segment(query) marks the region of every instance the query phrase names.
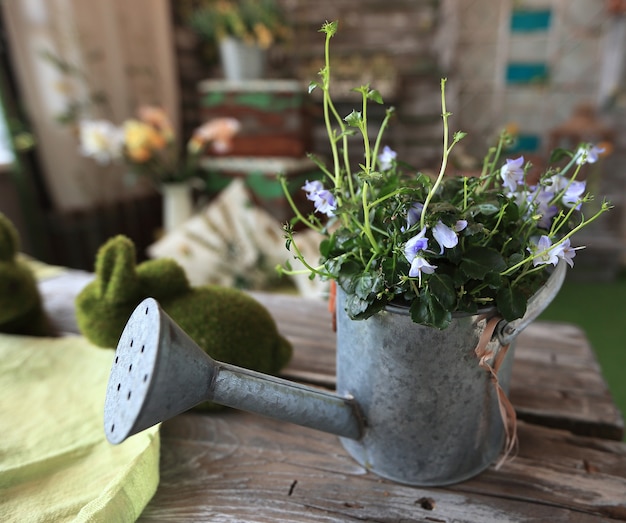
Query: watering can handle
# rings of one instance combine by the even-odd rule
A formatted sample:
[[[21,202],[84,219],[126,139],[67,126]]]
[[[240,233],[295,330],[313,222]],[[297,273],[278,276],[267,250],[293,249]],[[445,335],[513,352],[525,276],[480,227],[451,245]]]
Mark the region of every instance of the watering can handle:
[[[567,266],[565,260],[560,260],[555,269],[543,287],[534,295],[530,299],[528,303],[526,313],[522,318],[509,322],[502,320],[496,328],[496,334],[500,342],[503,346],[507,345],[524,329],[542,313],[557,295],[565,278]]]

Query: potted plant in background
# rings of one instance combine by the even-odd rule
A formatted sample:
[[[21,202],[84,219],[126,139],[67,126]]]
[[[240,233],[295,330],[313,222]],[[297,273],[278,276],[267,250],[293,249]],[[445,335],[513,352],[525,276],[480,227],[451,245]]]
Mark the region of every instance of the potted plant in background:
[[[283,178],[284,196],[291,202],[295,218],[285,228],[288,247],[311,276],[331,280],[337,287],[337,393],[356,397],[369,427],[364,440],[343,440],[345,448],[360,462],[382,476],[411,484],[438,485],[459,481],[477,473],[494,461],[506,440],[504,458],[516,448],[515,413],[506,396],[513,352],[507,349],[518,333],[544,309],[560,288],[567,265],[572,266],[578,248],[571,245],[572,236],[611,208],[606,201],[590,216],[582,216],[581,205],[591,199],[578,175],[585,164],[594,162],[601,151],[591,144],[581,144],[577,151],[554,150],[549,167],[539,175],[531,176],[531,167],[522,157],[502,159],[509,137],[504,131],[496,145],[487,151],[479,177],[448,173],[448,161],[452,150],[465,134],[459,131],[450,136],[444,79],[441,83],[443,130],[443,154],[439,172],[431,176],[406,166],[382,140],[394,110],[389,108],[376,136],[370,136],[367,115],[369,103],[383,103],[380,93],[366,85],[355,89],[362,97],[362,106],[347,115],[339,115],[330,96],[331,67],[329,45],[337,30],[337,22],[324,24],[325,64],[310,90],[320,89],[332,156],[331,165],[315,160],[326,177],[303,187],[317,212],[305,217],[293,203]],[[294,225],[302,224],[320,233],[320,262],[303,259]],[[350,166],[348,150],[356,134],[363,146],[362,164]],[[288,263],[281,271],[294,272]]]
[[[219,47],[221,61],[226,79],[236,81],[259,79],[264,76],[266,64],[266,51],[272,44],[289,39],[290,31],[282,11],[274,0],[206,0],[190,14],[189,23],[200,37],[210,42],[215,42]]]
[[[108,120],[94,120],[84,119],[79,121],[80,148],[83,155],[93,158],[97,163],[124,162],[129,168],[129,181],[134,182],[138,176],[147,178],[163,195],[163,221],[165,232],[169,232],[190,217],[193,211],[192,188],[191,182],[199,176],[198,162],[201,154],[209,145],[215,153],[224,153],[229,150],[233,136],[238,132],[240,126],[238,120],[231,118],[217,118],[205,123],[196,129],[184,147],[177,139],[169,118],[162,108],[153,106],[143,106],[138,109],[137,117],[128,119],[118,126]]]

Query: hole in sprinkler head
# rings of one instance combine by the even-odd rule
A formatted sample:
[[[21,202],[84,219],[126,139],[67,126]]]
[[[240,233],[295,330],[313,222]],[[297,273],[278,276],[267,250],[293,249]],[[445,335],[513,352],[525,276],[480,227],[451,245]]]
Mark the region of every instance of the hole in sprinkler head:
[[[147,382],[148,376],[148,374],[145,374],[143,378],[143,381],[146,382]]]
[[[130,347],[133,347],[134,339],[132,339],[131,338]]]
[[[146,316],[148,313],[148,309],[149,311],[148,307],[146,307],[145,312]]]
[[[114,432],[115,426],[115,424],[112,424],[110,430],[111,433]]]
[[[117,387],[117,391],[120,391],[121,385],[121,383],[118,383]]]
[[[131,397],[131,393],[133,392],[129,391],[128,390],[127,399],[128,400],[130,400]]]
[[[115,358],[115,364],[119,363],[118,362],[119,358],[117,355]]]
[[[131,372],[132,368],[132,362],[129,366],[129,367],[128,371]]]
[[[141,349],[141,353],[143,353],[145,349],[145,345],[142,345]]]

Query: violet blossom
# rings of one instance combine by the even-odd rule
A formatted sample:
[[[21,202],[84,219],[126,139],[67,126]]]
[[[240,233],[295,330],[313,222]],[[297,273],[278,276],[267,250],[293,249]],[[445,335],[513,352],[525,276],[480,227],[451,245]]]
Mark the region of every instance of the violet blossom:
[[[599,155],[605,151],[606,149],[595,146],[590,145],[592,144],[589,144],[579,147],[575,155],[577,165],[582,165],[586,163],[594,163],[598,161]]]
[[[425,236],[426,232],[426,227],[424,227],[418,234],[407,241],[405,245],[404,252],[406,259],[411,265],[409,272],[409,277],[417,277],[419,281],[420,286],[422,273],[427,274],[433,274],[437,266],[430,264],[420,253],[428,248],[428,240]]]
[[[307,194],[307,199],[313,201],[315,210],[330,217],[334,216],[334,212],[336,209],[336,201],[334,195],[328,190],[324,188],[322,182],[316,180],[309,182],[308,179],[302,188]]]
[[[382,153],[378,155],[379,166],[381,171],[386,171],[392,168],[394,162],[398,154],[388,146],[384,146]]]
[[[503,181],[503,185],[508,188],[510,192],[516,192],[517,186],[523,184],[524,173],[523,166],[525,157],[521,156],[519,158],[511,160],[506,158],[506,164],[501,167],[500,174]]]
[[[462,230],[467,226],[467,222],[463,220],[459,220],[455,225],[455,228],[451,228],[447,226],[440,220],[433,228],[433,236],[434,238],[440,246],[440,255],[444,253],[444,248],[454,248],[458,243],[458,237],[455,229]]]
[[[424,205],[419,202],[415,202],[417,203],[413,203],[407,212],[407,222],[406,227],[402,227],[400,231],[404,232],[420,221]]]

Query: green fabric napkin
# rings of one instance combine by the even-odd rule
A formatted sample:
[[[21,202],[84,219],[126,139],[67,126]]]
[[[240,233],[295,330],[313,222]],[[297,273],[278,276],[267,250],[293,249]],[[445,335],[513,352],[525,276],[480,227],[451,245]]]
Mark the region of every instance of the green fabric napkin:
[[[159,433],[156,427],[134,436],[117,446],[108,443],[103,432],[103,410],[106,387],[114,351],[95,347],[82,337],[40,338],[0,334],[0,522],[131,522],[136,520],[156,490],[159,479]]]

